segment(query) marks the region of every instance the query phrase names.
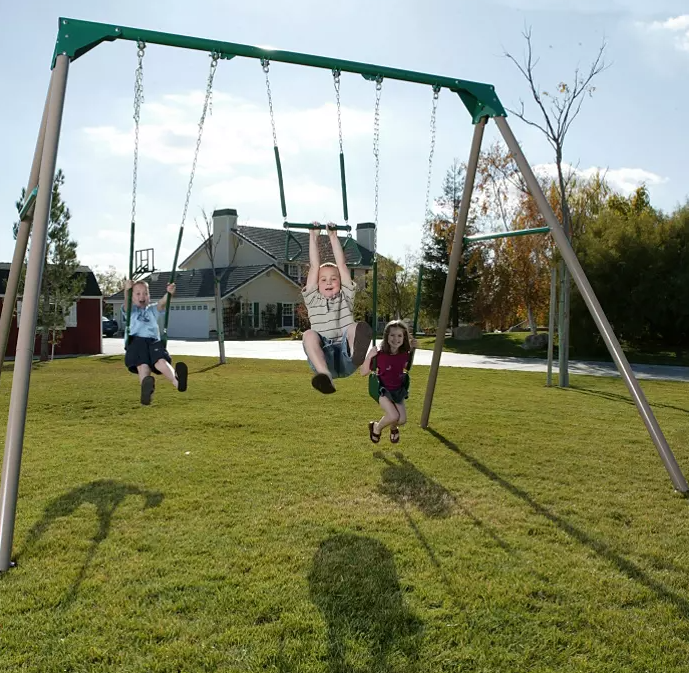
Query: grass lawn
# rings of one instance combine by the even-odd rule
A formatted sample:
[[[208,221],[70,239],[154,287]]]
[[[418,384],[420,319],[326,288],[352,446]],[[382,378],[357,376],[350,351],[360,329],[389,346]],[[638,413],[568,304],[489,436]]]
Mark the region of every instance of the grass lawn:
[[[536,358],[543,359],[547,358],[547,349],[526,351],[522,346],[529,333],[525,332],[513,333],[487,333],[480,339],[461,341],[446,337],[443,351],[490,356],[503,357]],[[689,366],[689,356],[685,355],[678,359],[674,353],[668,351],[648,352],[623,347],[630,363],[682,366]],[[589,353],[573,348],[570,356],[570,360],[578,360],[612,362],[612,359],[607,352]],[[419,336],[419,348],[434,349],[435,336]],[[555,362],[557,362],[557,340],[555,346]]]
[[[236,360],[220,368],[210,359],[190,358],[190,390],[182,396],[160,382],[152,407],[140,407],[135,377],[126,372],[119,357],[55,361],[33,372],[15,536],[17,567],[0,577],[0,669],[3,673],[261,671],[306,673],[413,672],[687,672],[689,657],[689,501],[672,492],[670,481],[619,379],[573,376],[571,390],[545,389],[542,375],[504,371],[441,369],[430,433],[417,427],[428,368],[414,368],[408,425],[398,446],[369,443],[366,424],[376,411],[360,376],[340,382],[337,395],[321,397],[311,389],[305,362]],[[686,385],[668,382],[641,382],[681,466],[689,474],[689,404]],[[1,377],[0,413],[6,418],[11,367]]]

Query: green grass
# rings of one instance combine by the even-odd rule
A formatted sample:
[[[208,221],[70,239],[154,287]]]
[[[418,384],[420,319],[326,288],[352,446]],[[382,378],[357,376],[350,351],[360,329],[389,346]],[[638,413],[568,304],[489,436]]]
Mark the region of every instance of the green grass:
[[[514,333],[487,333],[480,339],[462,341],[446,337],[443,350],[449,352],[501,357],[536,358],[543,359],[547,357],[547,350],[524,350],[523,344],[529,332],[516,332]],[[629,362],[636,364],[647,364],[681,366],[689,366],[689,354],[677,359],[675,354],[669,351],[640,351],[633,348],[623,347]],[[570,360],[580,360],[604,362],[613,362],[607,351],[591,353],[574,347],[570,355]],[[417,338],[420,348],[427,349],[433,349],[435,344],[435,336],[422,336]],[[557,342],[555,348],[555,358],[557,358]]]
[[[666,473],[620,380],[572,376],[572,390],[545,389],[542,376],[522,372],[442,369],[429,433],[417,427],[428,368],[415,367],[409,409],[411,421],[398,445],[370,445],[366,424],[376,411],[360,377],[341,381],[336,395],[321,398],[311,388],[305,362],[237,360],[218,368],[210,359],[190,358],[190,388],[184,396],[159,383],[153,407],[140,407],[135,378],[114,358],[64,360],[36,367],[32,379],[15,536],[18,567],[0,577],[0,669],[3,673],[261,671],[310,673],[409,672],[686,672],[689,658],[689,501],[673,493]],[[643,386],[680,464],[689,470],[687,386],[669,382],[643,382]],[[8,391],[12,372],[7,368],[0,383]],[[6,418],[8,395],[2,392],[0,411]]]

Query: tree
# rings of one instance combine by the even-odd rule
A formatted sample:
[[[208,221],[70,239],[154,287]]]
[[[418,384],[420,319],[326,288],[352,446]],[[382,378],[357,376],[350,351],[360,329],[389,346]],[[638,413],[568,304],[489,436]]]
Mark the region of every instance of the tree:
[[[422,282],[422,303],[426,312],[436,320],[439,317],[457,220],[465,181],[465,166],[455,160],[447,172],[443,184],[442,193],[435,201],[438,211],[427,221],[422,244],[422,263],[424,268]],[[455,327],[462,321],[473,321],[473,308],[479,282],[479,271],[483,252],[481,247],[463,249],[451,305],[450,326]],[[473,232],[471,223],[467,221],[466,236]]]
[[[568,200],[568,185],[572,176],[564,174],[563,161],[563,150],[566,137],[572,124],[580,112],[586,96],[591,96],[596,89],[591,83],[596,76],[606,69],[604,58],[606,45],[604,41],[587,72],[583,73],[576,67],[572,84],[562,81],[557,84],[555,94],[541,90],[535,79],[534,72],[539,59],[534,59],[531,38],[531,28],[523,32],[527,45],[527,53],[522,63],[506,51],[505,56],[514,63],[527,82],[531,96],[536,104],[541,123],[534,121],[526,116],[524,103],[520,99],[520,110],[510,112],[529,125],[539,129],[545,136],[554,151],[557,174],[557,184],[559,189],[561,222],[566,235],[571,238],[572,232],[572,220]],[[565,322],[560,331],[560,349],[561,355],[560,386],[568,386],[569,310],[570,282],[564,262],[560,262],[560,277],[564,279],[560,300],[565,306]]]
[[[125,276],[120,274],[115,267],[111,265],[106,271],[95,271],[94,274],[104,298],[111,296],[122,290],[124,286]],[[113,306],[104,302],[103,313],[109,317],[113,317]]]
[[[202,211],[203,219],[203,227],[196,221],[196,225],[202,240],[202,245],[210,263],[213,277],[215,305],[216,325],[219,353],[219,364],[226,364],[226,359],[224,343],[224,326],[222,300],[220,292],[220,277],[216,269],[215,261],[217,249],[222,235],[221,233],[215,240],[213,233],[213,218],[204,211]]]
[[[37,331],[41,336],[41,361],[47,360],[50,345],[54,348],[59,342],[66,325],[67,318],[73,305],[77,302],[83,291],[86,279],[83,274],[78,273],[79,266],[76,241],[70,239],[69,228],[71,213],[62,199],[60,191],[65,181],[64,173],[58,169],[53,182],[47,237],[46,254],[38,310]],[[19,212],[26,196],[23,188],[21,200],[15,203]],[[18,231],[19,222],[15,222],[13,227],[15,239]],[[23,278],[19,288],[23,293]]]

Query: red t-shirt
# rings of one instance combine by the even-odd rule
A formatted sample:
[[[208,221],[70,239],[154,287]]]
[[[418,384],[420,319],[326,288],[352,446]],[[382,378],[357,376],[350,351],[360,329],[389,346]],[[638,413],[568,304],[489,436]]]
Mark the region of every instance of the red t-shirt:
[[[397,390],[403,385],[404,371],[407,366],[410,353],[387,354],[381,351],[376,354],[377,361],[378,375],[382,385],[388,390]]]

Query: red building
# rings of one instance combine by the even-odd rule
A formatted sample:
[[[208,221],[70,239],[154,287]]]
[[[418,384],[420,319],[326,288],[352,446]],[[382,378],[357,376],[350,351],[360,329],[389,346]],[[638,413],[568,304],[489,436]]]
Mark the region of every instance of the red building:
[[[89,355],[102,353],[102,294],[95,276],[90,268],[82,266],[76,272],[86,276],[85,286],[82,295],[72,308],[67,320],[67,327],[64,331],[59,345],[55,347],[55,355]],[[12,321],[7,350],[6,357],[10,358],[15,356],[18,333],[17,318],[15,314]],[[4,301],[4,294],[11,264],[0,263],[0,308]],[[36,336],[34,353],[40,356],[40,335]]]

